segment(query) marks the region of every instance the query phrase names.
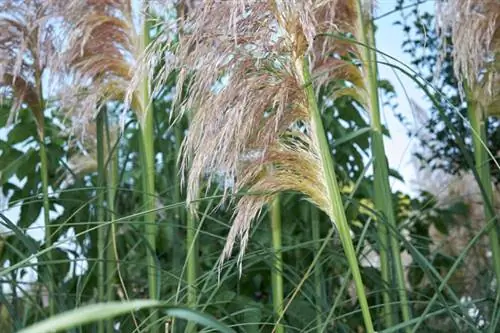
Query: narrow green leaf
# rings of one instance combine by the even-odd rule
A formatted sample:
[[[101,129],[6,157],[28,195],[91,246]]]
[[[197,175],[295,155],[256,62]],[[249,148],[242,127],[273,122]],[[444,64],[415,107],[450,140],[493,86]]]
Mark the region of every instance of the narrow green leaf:
[[[154,300],[136,300],[127,302],[114,302],[94,304],[74,309],[45,320],[20,331],[17,333],[51,333],[72,328],[74,327],[109,318],[126,313],[143,309],[162,307],[164,303]],[[199,324],[212,328],[224,333],[235,333],[232,329],[212,317],[190,309],[175,307],[166,307],[165,311],[166,315],[195,322]]]
[[[371,129],[369,127],[365,127],[350,133],[346,135],[335,141],[334,146],[335,147],[344,144],[357,138],[358,137],[363,135],[369,133]]]

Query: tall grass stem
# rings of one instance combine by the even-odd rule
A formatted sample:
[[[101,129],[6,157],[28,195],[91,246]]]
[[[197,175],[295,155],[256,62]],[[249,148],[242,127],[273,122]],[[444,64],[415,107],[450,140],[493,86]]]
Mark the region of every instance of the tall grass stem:
[[[375,47],[375,42],[373,22],[369,16],[364,14],[365,10],[362,6],[362,2],[358,0],[357,5],[359,24],[362,28],[361,43],[367,46],[362,48],[362,55],[366,70],[365,78],[369,96],[369,107],[371,120],[372,136],[372,153],[374,157],[374,169],[375,203],[376,207],[384,216],[392,230],[397,230],[391,189],[390,189],[388,165],[383,139],[380,108],[378,90],[378,74]],[[378,232],[380,240],[380,244],[382,276],[387,288],[392,286],[389,273],[391,265],[394,270],[399,299],[400,308],[403,320],[408,321],[411,319],[410,310],[406,289],[398,235],[388,235],[387,228],[383,225],[384,221],[378,221]],[[389,295],[384,294],[384,312],[389,311],[390,307],[386,302],[390,300]],[[393,317],[391,310],[386,322],[389,327],[393,325]],[[385,249],[390,249],[392,255],[391,262],[384,263],[389,257]]]
[[[272,280],[273,311],[276,317],[280,316],[283,309],[284,301],[283,296],[284,298],[283,275],[282,276],[283,269],[282,246],[282,224],[281,215],[280,198],[278,194],[273,200],[270,207],[271,219],[271,227],[272,239],[273,255],[271,275]],[[283,324],[278,323],[274,329],[274,332],[279,333],[283,333],[285,332]]]
[[[494,198],[492,186],[492,181],[490,163],[488,152],[488,147],[484,146],[488,143],[486,130],[487,126],[487,118],[486,114],[479,104],[474,101],[470,92],[467,92],[468,106],[468,116],[472,129],[475,133],[472,135],[473,141],[475,165],[481,184],[484,189],[484,200],[491,204],[484,204],[485,221],[491,221],[498,218],[492,208],[494,205]],[[492,256],[493,266],[497,283],[496,292],[496,296],[500,295],[500,287],[497,285],[500,280],[500,247],[497,223],[493,223],[493,226],[488,230],[488,234]]]
[[[332,211],[328,213],[338,230],[339,234],[349,266],[352,270],[353,277],[358,297],[366,330],[369,333],[374,333],[373,324],[363,284],[356,254],[350,234],[350,230],[345,213],[340,190],[336,177],[332,156],[318,107],[314,90],[311,81],[311,77],[308,60],[304,57],[302,65],[303,73],[303,77],[306,84],[305,88],[307,97],[309,111],[311,116],[312,124],[312,130],[316,137],[315,139],[320,148],[320,156],[326,177],[326,185],[329,198],[333,202]]]
[[[38,134],[40,141],[40,152],[39,150],[41,167],[40,171],[42,183],[43,207],[43,213],[45,233],[44,238],[46,248],[50,248],[52,245],[52,232],[50,220],[50,206],[48,190],[49,186],[48,175],[48,163],[46,147],[44,114],[45,108],[45,101],[43,97],[43,93],[41,76],[41,72],[37,70],[35,73],[35,84],[39,91],[40,119],[41,123],[38,124]],[[49,315],[51,316],[55,315],[55,288],[54,277],[51,265],[52,263],[52,254],[49,250],[46,255],[47,261],[47,284],[49,303]]]
[[[52,247],[52,232],[50,222],[50,206],[48,194],[48,165],[45,138],[43,133],[40,137],[40,152],[41,168],[40,170],[42,182],[43,208],[43,212],[45,232],[45,236],[44,240],[46,249]],[[52,261],[52,254],[49,250],[46,255],[47,261],[47,284],[49,300],[49,313],[52,317],[55,313],[55,289],[54,278],[51,265]]]
[[[116,237],[115,232],[115,222],[117,215],[115,204],[116,194],[118,186],[118,154],[111,145],[111,140],[109,128],[108,118],[106,113],[106,130],[107,140],[106,138],[108,155],[106,188],[108,213],[110,225],[107,228],[107,236],[106,261],[107,283],[107,302],[112,302],[115,298],[115,290],[117,266],[115,256],[113,244],[113,239]],[[113,332],[114,328],[112,318],[106,321],[106,332]]]
[[[106,240],[105,207],[105,188],[104,190],[106,176],[104,151],[105,149],[104,127],[105,107],[98,112],[96,123],[97,145],[97,165],[98,169],[97,178],[97,219],[100,224],[99,228],[97,230],[97,260],[98,270],[97,283],[98,293],[97,297],[99,303],[105,301],[106,277],[105,253],[106,255]],[[104,321],[98,321],[98,333],[104,333],[105,331]]]
[[[157,277],[158,271],[156,265],[156,241],[157,231],[155,207],[155,164],[154,141],[154,128],[153,105],[151,98],[151,82],[145,73],[139,88],[143,108],[139,113],[141,129],[141,136],[142,148],[141,152],[143,165],[143,203],[144,209],[148,212],[144,215],[145,233],[148,248],[147,253],[147,269],[149,298],[153,300],[159,299],[159,293]],[[143,27],[140,42],[141,49],[145,51],[150,42],[150,20],[147,12],[144,16]],[[158,332],[157,323],[159,317],[157,310],[151,309],[150,323],[152,324],[151,332]],[[143,8],[148,8],[148,1],[144,0]]]
[[[314,270],[314,283],[315,295],[316,317],[316,332],[321,333],[322,329],[323,320],[322,316],[323,302],[323,287],[322,270],[321,265],[315,265]],[[310,219],[312,231],[312,237],[314,244],[314,252],[319,253],[321,238],[320,231],[320,227],[319,212],[317,208],[311,205],[310,206]]]

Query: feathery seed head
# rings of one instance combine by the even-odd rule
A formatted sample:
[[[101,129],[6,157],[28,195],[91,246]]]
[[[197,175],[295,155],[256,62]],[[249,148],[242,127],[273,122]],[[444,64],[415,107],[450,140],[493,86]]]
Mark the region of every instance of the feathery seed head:
[[[141,44],[141,34],[139,21],[144,18],[138,16],[132,8],[132,2],[128,0],[72,0],[64,6],[65,18],[67,22],[68,36],[67,48],[60,61],[61,67],[70,72],[73,94],[65,93],[63,105],[67,107],[69,115],[73,119],[71,124],[86,123],[93,118],[101,105],[108,101],[116,100],[123,101],[129,97],[131,107],[141,121],[147,103],[135,89],[127,96],[136,67],[144,48]]]
[[[500,62],[498,58],[500,51],[500,2],[493,0],[472,1],[468,0],[449,0],[445,2],[437,2],[438,24],[441,28],[441,34],[445,35],[449,30],[453,43],[454,70],[460,80],[466,82],[471,89],[476,95],[476,100],[481,102],[485,106],[500,102],[500,85],[499,72]],[[494,110],[493,106],[488,109]]]
[[[355,14],[353,2],[344,0],[311,1],[307,0],[251,1],[237,1],[207,1],[190,10],[184,22],[184,30],[175,52],[176,57],[167,66],[165,73],[174,68],[181,68],[177,87],[187,86],[188,94],[181,107],[183,111],[192,112],[192,120],[188,134],[182,146],[183,158],[181,165],[183,171],[189,170],[187,177],[187,194],[188,202],[197,198],[200,192],[200,182],[207,175],[209,184],[215,182],[214,176],[221,173],[234,180],[233,193],[245,193],[240,197],[230,197],[236,204],[233,222],[221,260],[229,257],[237,240],[241,241],[239,260],[240,264],[248,239],[251,222],[279,191],[298,191],[329,215],[333,211],[325,186],[325,175],[313,129],[306,93],[304,87],[312,82],[305,82],[303,71],[304,57],[312,59],[313,76],[321,74],[321,79],[314,84],[328,83],[336,75],[342,74],[357,82],[363,81],[356,67],[334,56],[348,52],[339,47],[335,39],[315,36],[341,28],[351,32],[354,28],[345,19],[351,19]],[[226,188],[225,193],[228,199],[230,189]]]
[[[24,102],[29,107],[37,120],[39,135],[43,137],[43,115],[41,82],[42,76],[52,66],[55,46],[55,38],[50,18],[55,17],[57,6],[51,7],[44,1],[37,0],[21,1],[0,1],[0,99],[7,98],[12,101],[10,121]]]

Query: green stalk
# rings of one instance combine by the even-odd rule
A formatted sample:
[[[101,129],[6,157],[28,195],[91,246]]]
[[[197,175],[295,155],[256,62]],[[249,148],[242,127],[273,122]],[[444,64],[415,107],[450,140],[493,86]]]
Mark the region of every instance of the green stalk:
[[[154,163],[155,159],[154,150],[154,128],[153,107],[150,94],[151,90],[151,84],[149,78],[145,75],[142,79],[139,89],[142,103],[142,109],[139,113],[140,117],[139,121],[141,126],[142,158],[143,166],[143,204],[146,214],[144,214],[145,236],[148,247],[147,254],[147,269],[149,293],[149,299],[154,300],[159,299],[159,292],[157,279],[156,256],[156,239],[157,231],[155,207],[155,168]],[[141,50],[145,51],[150,42],[150,23],[146,15],[144,18],[143,29],[140,42]],[[156,309],[151,309],[150,323],[154,325],[158,318],[158,313]],[[152,332],[157,332],[159,328],[152,326]],[[143,8],[147,8],[147,0],[145,0]]]
[[[382,317],[387,327],[391,327],[395,324],[396,320],[394,311],[392,309],[392,302],[390,293],[391,283],[391,268],[389,265],[389,237],[387,228],[385,224],[380,222],[376,224],[377,228],[377,237],[379,244],[380,267],[381,271],[381,277],[383,286],[382,295],[383,300]],[[384,205],[383,199],[378,197],[379,195],[376,189],[375,200],[375,204],[378,210]],[[380,183],[378,177],[374,179],[375,187],[380,189]]]
[[[39,90],[39,100],[40,108],[38,116],[38,133],[40,141],[40,155],[41,167],[40,172],[42,181],[43,211],[45,233],[45,237],[44,239],[46,248],[50,248],[52,245],[52,232],[50,222],[50,208],[48,192],[49,183],[48,180],[48,164],[45,139],[45,124],[44,117],[45,103],[43,96],[41,77],[41,73],[36,70],[35,79],[35,83]],[[55,313],[55,303],[54,299],[55,295],[55,287],[54,278],[51,266],[52,264],[52,251],[48,251],[46,255],[47,261],[47,276],[48,282],[47,286],[48,290],[49,306],[49,315],[52,317]]]
[[[486,126],[487,116],[478,103],[474,102],[469,91],[468,91],[468,115],[471,126],[474,132],[472,136],[473,140],[475,163],[481,184],[484,189],[485,200],[491,204],[484,204],[484,211],[486,223],[496,218],[496,214],[492,209],[494,201],[490,166],[488,152],[486,145],[488,141],[487,140]],[[488,230],[488,234],[491,248],[493,265],[497,282],[500,281],[500,247],[498,230],[495,222],[492,227]],[[496,287],[497,298],[500,294],[500,287]]]
[[[50,208],[48,196],[48,165],[46,149],[45,144],[45,138],[42,133],[40,136],[40,148],[41,170],[40,170],[42,181],[43,207],[44,215],[45,239],[44,239],[46,248],[50,248],[52,245],[52,233],[51,229],[50,220],[49,210]],[[55,313],[55,304],[54,300],[55,294],[54,276],[53,275],[51,266],[52,262],[52,254],[49,250],[46,255],[47,261],[48,284],[49,306],[49,313],[52,317]]]
[[[392,230],[397,230],[394,208],[392,200],[392,193],[390,188],[388,167],[383,140],[378,91],[378,79],[373,21],[366,16],[360,0],[358,0],[357,5],[359,24],[362,29],[362,34],[360,42],[366,47],[362,47],[362,55],[367,73],[365,77],[369,94],[369,107],[371,119],[372,137],[372,152],[374,159],[375,204],[378,211],[382,213],[386,219]],[[392,254],[392,264],[396,278],[401,313],[404,321],[408,321],[411,319],[408,298],[406,291],[404,276],[404,271],[401,258],[399,241],[397,235],[389,236],[386,228],[379,220],[378,227],[378,232],[380,240],[380,248],[382,277],[386,286],[390,286],[390,270],[388,256],[385,249],[390,249]],[[390,296],[384,293],[384,312],[389,311],[387,319],[388,328],[394,324],[390,303]]]
[[[186,237],[187,251],[186,255],[187,259],[187,301],[188,307],[195,309],[197,305],[197,297],[198,299],[196,284],[197,283],[199,264],[198,259],[199,247],[197,233],[198,227],[196,217],[191,210],[181,206],[179,209],[179,217],[186,217]],[[181,144],[183,137],[183,123],[181,120],[176,127],[175,132],[177,147],[176,145],[177,154],[179,154],[181,149]],[[188,321],[186,328],[186,333],[196,333],[196,326],[193,321]],[[180,176],[176,178],[178,182],[176,191],[177,189],[180,193],[181,187]],[[187,121],[190,122],[190,117],[187,117]]]
[[[178,207],[177,212],[178,216],[175,223],[171,224],[169,229],[171,233],[170,242],[171,240],[171,248],[173,260],[173,270],[175,274],[180,274],[183,266],[181,262],[183,255],[181,247],[181,243],[177,236],[179,232],[179,227],[188,219],[185,207],[181,205]],[[176,163],[172,163],[172,174],[175,178],[174,199],[174,203],[179,203],[184,200],[181,191],[181,176],[178,172]],[[174,131],[176,144],[175,145],[175,158],[179,157],[183,135],[183,124],[180,120],[179,123],[175,125]],[[186,254],[189,258],[189,248],[190,244],[188,241],[186,248]],[[187,232],[189,232],[189,226],[187,226]]]
[[[197,304],[197,295],[196,286],[198,266],[198,243],[196,235],[197,232],[196,219],[192,212],[187,211],[187,228],[186,232],[187,256],[187,304],[190,309],[195,309]],[[196,332],[196,326],[193,321],[189,321],[186,327],[186,332],[191,333]]]
[[[97,302],[102,303],[105,299],[106,270],[105,263],[106,229],[105,227],[105,209],[104,211],[105,195],[104,186],[106,177],[104,155],[104,122],[105,110],[100,110],[97,116],[96,124],[97,142],[97,164],[98,168],[97,183],[97,221],[101,224],[97,231],[97,253],[98,277],[97,281],[98,289]],[[98,333],[104,333],[105,331],[104,321],[98,321]]]
[[[198,269],[199,265],[198,260],[199,247],[197,233],[197,224],[196,217],[190,209],[186,211],[185,207],[180,207],[183,211],[183,215],[186,216],[186,233],[187,255],[187,297],[188,306],[193,309],[195,309],[197,305],[197,290],[196,285],[198,274]],[[186,327],[186,333],[193,333],[197,332],[195,322],[189,321]],[[182,134],[178,138],[178,152],[180,152],[180,145],[182,138]],[[182,122],[178,124],[178,129],[181,130]],[[180,189],[180,182],[179,184],[179,191]]]
[[[271,226],[273,253],[273,266],[271,271],[272,285],[273,309],[276,316],[280,316],[283,309],[284,301],[283,296],[284,298],[283,278],[282,274],[283,270],[282,247],[282,233],[280,199],[278,194],[273,201],[270,208],[271,210]],[[285,331],[282,323],[278,323],[274,329],[274,332],[279,333],[284,333]]]
[[[322,315],[322,300],[323,296],[322,279],[322,270],[320,265],[315,265],[314,270],[315,301],[316,303],[316,332],[321,333],[322,331],[323,320]],[[321,238],[320,233],[320,228],[319,213],[317,208],[311,205],[310,206],[310,217],[312,228],[312,238],[314,242],[314,252],[319,254]]]
[[[116,279],[116,272],[117,268],[113,244],[115,228],[115,221],[117,217],[115,203],[117,187],[118,187],[118,154],[111,145],[111,141],[109,133],[108,119],[106,116],[107,140],[107,149],[109,158],[106,187],[107,195],[107,205],[109,213],[110,224],[107,230],[106,266],[107,278],[107,301],[110,302],[114,301],[114,287]],[[106,322],[106,332],[113,332],[113,320],[111,319]]]
[[[373,325],[357,259],[356,254],[350,234],[350,231],[344,209],[340,189],[336,177],[333,160],[322,121],[320,112],[318,108],[316,98],[312,84],[308,61],[304,57],[302,66],[304,80],[306,84],[305,89],[308,101],[308,105],[312,123],[312,127],[315,138],[320,150],[320,156],[325,174],[328,196],[333,205],[331,211],[327,212],[331,219],[337,228],[350,269],[351,268],[353,276],[366,330],[369,333],[374,333]]]

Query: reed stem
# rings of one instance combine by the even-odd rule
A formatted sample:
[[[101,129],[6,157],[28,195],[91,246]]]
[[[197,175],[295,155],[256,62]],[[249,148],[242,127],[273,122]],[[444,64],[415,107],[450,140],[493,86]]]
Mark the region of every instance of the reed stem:
[[[48,195],[48,165],[46,148],[45,143],[45,137],[42,133],[40,136],[40,150],[41,170],[40,170],[42,182],[43,208],[43,212],[45,232],[45,237],[44,239],[46,248],[50,248],[52,245],[52,232],[50,222],[50,207]],[[51,266],[52,264],[52,254],[50,250],[46,253],[47,263],[49,309],[49,313],[52,317],[55,313],[55,303],[54,299],[55,295],[55,291],[54,278]]]
[[[280,316],[283,309],[284,301],[283,296],[284,298],[283,278],[282,274],[283,270],[282,247],[282,224],[281,217],[280,198],[278,194],[271,204],[271,228],[273,252],[273,266],[271,271],[273,304],[273,309],[276,316]],[[285,332],[283,324],[279,323],[274,327],[274,332],[279,333],[283,333]]]
[[[41,167],[40,172],[42,183],[43,207],[43,213],[45,233],[44,237],[45,247],[49,249],[52,245],[52,232],[50,222],[50,207],[48,191],[49,184],[48,177],[48,163],[45,138],[45,123],[44,119],[45,101],[43,95],[41,76],[41,72],[37,70],[35,74],[35,83],[38,88],[39,94],[39,103],[40,107],[38,119],[38,134],[40,141],[40,151],[39,151]],[[55,313],[55,289],[54,278],[51,265],[52,265],[52,251],[50,250],[46,253],[47,263],[47,282],[49,305],[49,315],[52,317]]]
[[[107,301],[110,302],[114,301],[116,276],[117,267],[113,244],[113,239],[117,236],[113,234],[115,231],[115,221],[117,217],[116,209],[115,205],[116,193],[118,186],[118,154],[111,145],[111,139],[109,131],[109,127],[107,113],[106,116],[107,141],[108,160],[109,158],[106,187],[107,199],[107,204],[110,224],[107,228],[106,268],[107,276]],[[113,332],[114,328],[112,319],[107,321],[106,332]]]
[[[198,272],[198,251],[197,230],[196,219],[193,213],[188,210],[187,214],[187,233],[186,237],[187,251],[187,303],[189,308],[195,309],[197,304],[197,293],[196,284]],[[186,327],[186,333],[192,333],[196,332],[196,326],[191,320]]]
[[[143,165],[143,204],[144,208],[147,213],[144,214],[145,236],[147,244],[147,269],[149,293],[149,297],[152,301],[159,299],[159,293],[157,277],[156,256],[156,239],[157,231],[155,208],[155,169],[154,138],[154,128],[153,105],[151,98],[151,82],[145,73],[139,88],[142,105],[142,109],[139,113],[141,130],[141,136],[142,148],[141,152]],[[150,21],[146,14],[144,18],[142,33],[140,39],[141,50],[145,51],[150,42]],[[158,313],[156,309],[151,309],[150,316],[151,332],[158,332],[158,328],[156,324],[158,317]],[[144,9],[148,8],[148,1],[146,0],[142,3]]]
[[[316,332],[321,333],[322,331],[323,322],[322,313],[323,303],[322,301],[323,297],[323,293],[322,272],[321,265],[315,265],[314,270],[314,277],[316,312]],[[315,253],[319,253],[321,240],[320,229],[319,212],[317,208],[311,205],[310,206],[310,218],[312,229],[312,238],[314,242],[314,249]]]
[[[327,212],[333,224],[337,227],[344,251],[347,258],[348,264],[352,271],[354,281],[361,309],[366,330],[369,333],[374,333],[373,325],[357,259],[356,254],[350,234],[350,230],[345,213],[342,199],[334,168],[334,164],[319,110],[317,104],[315,93],[311,82],[311,78],[308,60],[304,57],[302,64],[302,68],[303,78],[306,85],[305,88],[312,125],[312,132],[316,135],[314,139],[319,147],[322,164],[325,174],[328,196],[333,203],[331,211]]]
[[[180,226],[182,226],[185,221],[187,222],[189,211],[183,206],[178,206],[177,212],[176,223],[171,224],[168,229],[170,236],[169,238],[171,242],[170,250],[172,251],[172,267],[175,274],[180,274],[183,266],[182,259],[184,255],[181,248],[182,244],[178,237]],[[177,169],[176,163],[173,163],[172,174],[175,179],[174,198],[174,202],[179,203],[185,200],[182,195],[181,182],[181,176]],[[175,126],[174,130],[175,136],[175,147],[174,158],[177,158],[180,154],[183,137],[183,122],[179,121]],[[186,246],[185,253],[186,257],[189,257],[189,249],[190,243],[188,242]],[[189,226],[185,226],[188,228],[187,232],[189,232]]]
[[[492,208],[494,207],[494,198],[492,186],[492,181],[487,144],[487,135],[486,131],[487,117],[484,111],[479,104],[475,102],[471,96],[470,92],[468,92],[468,116],[472,129],[475,133],[472,136],[473,140],[475,164],[481,185],[484,189],[484,200],[489,202],[489,204],[483,204],[484,208],[485,220],[487,223],[497,218],[495,213]],[[488,235],[492,254],[493,267],[497,281],[500,281],[500,251],[499,234],[496,222],[488,231]],[[500,294],[500,288],[497,282],[496,293],[498,298]]]
[[[369,94],[369,107],[371,119],[372,137],[372,153],[374,157],[375,206],[383,215],[392,230],[396,232],[397,228],[389,180],[389,173],[383,138],[378,90],[378,78],[373,21],[365,13],[366,9],[362,8],[362,2],[358,0],[357,5],[359,24],[362,28],[362,34],[361,38],[363,62],[367,71],[365,78]],[[391,286],[390,266],[394,268],[401,312],[403,320],[407,322],[411,319],[410,310],[406,289],[398,235],[389,235],[386,227],[379,219],[378,226],[378,232],[380,240],[380,249],[382,277],[387,288]],[[394,318],[390,304],[390,296],[384,291],[384,312],[389,311],[386,324],[390,328],[394,323]],[[386,249],[390,249],[392,256],[392,262],[389,266],[389,256]],[[405,331],[410,331],[408,326]]]
[[[106,175],[105,167],[104,148],[105,143],[104,134],[104,124],[105,110],[100,110],[97,116],[96,123],[97,145],[97,165],[98,169],[97,180],[97,221],[101,224],[97,230],[97,255],[98,275],[97,284],[98,290],[97,301],[100,303],[105,300],[106,280],[105,250],[106,244],[105,212],[104,206],[105,202],[105,190],[104,190]],[[98,323],[98,333],[104,333],[105,331],[104,321],[100,320]]]

